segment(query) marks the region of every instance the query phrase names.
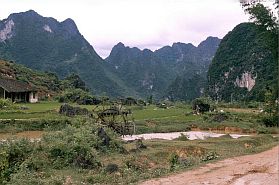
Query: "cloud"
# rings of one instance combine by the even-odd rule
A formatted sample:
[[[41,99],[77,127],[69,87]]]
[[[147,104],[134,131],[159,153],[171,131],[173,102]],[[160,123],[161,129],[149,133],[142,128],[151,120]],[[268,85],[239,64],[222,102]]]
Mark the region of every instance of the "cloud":
[[[4,19],[11,13],[26,11],[30,9],[33,9],[45,17],[53,17],[60,21],[70,17],[75,21],[81,33],[93,46],[100,56],[105,57],[108,55],[112,47],[119,42],[123,42],[124,44],[132,47],[136,46],[142,49],[147,48],[154,50],[166,45],[172,45],[173,42],[190,42],[197,45],[208,36],[217,36],[221,38],[235,26],[241,22],[248,21],[248,17],[244,13],[238,1],[236,0],[204,0],[200,1],[194,0],[82,0],[78,1],[74,0],[50,0],[46,1],[30,0],[0,0],[0,19]]]

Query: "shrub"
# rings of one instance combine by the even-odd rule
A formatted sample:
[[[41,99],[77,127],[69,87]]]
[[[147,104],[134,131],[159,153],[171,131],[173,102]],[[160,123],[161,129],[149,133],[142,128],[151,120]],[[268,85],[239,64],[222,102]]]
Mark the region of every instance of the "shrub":
[[[0,99],[0,109],[8,109],[6,110],[14,109],[18,109],[18,107],[12,103],[13,102],[9,99]]]
[[[57,98],[59,102],[64,103],[68,103],[72,102],[73,103],[94,105],[102,103],[101,102],[101,100],[99,100],[91,95],[90,92],[85,91],[81,89],[66,89],[66,90],[62,92],[62,94],[58,97]]]
[[[85,108],[75,107],[71,106],[68,104],[64,104],[60,106],[59,113],[67,116],[83,115],[89,115],[89,111]]]
[[[173,170],[174,170],[174,168],[178,165],[179,159],[179,157],[176,153],[172,153],[169,158],[170,165],[170,169]]]
[[[65,128],[65,126],[71,124],[70,120],[66,119],[53,119],[47,120],[41,119],[43,120],[0,120],[0,125],[1,131],[5,131],[5,129],[10,127],[14,127],[18,130],[22,131],[27,130],[29,131],[34,130],[42,130],[47,128],[49,130],[60,130],[63,128]]]
[[[206,161],[213,160],[219,157],[217,153],[215,152],[209,152],[207,153],[203,156],[201,157],[201,161]]]
[[[279,125],[278,121],[279,119],[278,115],[274,115],[270,116],[268,115],[263,115],[261,119],[261,122],[267,127],[278,127]]]
[[[114,153],[115,152],[123,152],[124,149],[120,140],[116,139],[118,136],[114,132],[109,129],[104,129],[110,140],[109,144],[105,145],[104,144],[97,134],[98,127],[94,125],[90,122],[83,119],[76,122],[82,121],[83,124],[74,123],[77,127],[66,125],[64,129],[60,131],[45,134],[39,142],[32,142],[28,140],[13,140],[0,143],[0,184],[6,183],[17,184],[61,184],[64,182],[62,177],[58,176],[54,178],[45,175],[46,169],[62,169],[68,167],[82,169],[95,169],[100,167],[101,163],[99,160],[99,155],[104,152]],[[108,168],[109,172],[117,169],[115,168]]]
[[[0,170],[1,168],[0,175],[0,184],[6,182],[4,181],[9,181],[11,174],[16,173],[19,169],[20,165],[25,161],[32,152],[34,147],[34,144],[25,139],[20,139],[22,140],[10,140],[6,142],[2,143],[0,143]]]
[[[105,172],[109,173],[113,173],[118,171],[119,169],[117,164],[111,164],[111,163],[107,165],[105,169]]]
[[[189,140],[188,136],[185,135],[181,133],[181,135],[177,138],[174,140],[184,141],[188,141]]]
[[[207,98],[201,97],[203,98],[198,98],[192,101],[192,110],[196,111],[198,113],[202,113],[210,111],[213,106],[211,105],[212,103],[210,99],[208,98]]]

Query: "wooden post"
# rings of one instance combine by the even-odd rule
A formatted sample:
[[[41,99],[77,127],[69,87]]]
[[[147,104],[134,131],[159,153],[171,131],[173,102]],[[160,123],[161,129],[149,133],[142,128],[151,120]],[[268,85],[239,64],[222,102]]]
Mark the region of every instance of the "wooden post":
[[[5,89],[3,89],[4,91],[4,99],[6,99],[5,96]]]

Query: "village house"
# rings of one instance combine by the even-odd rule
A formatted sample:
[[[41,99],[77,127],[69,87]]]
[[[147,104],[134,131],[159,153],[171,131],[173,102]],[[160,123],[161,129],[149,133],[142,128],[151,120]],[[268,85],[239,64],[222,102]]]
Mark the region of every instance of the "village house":
[[[28,84],[24,82],[23,82],[8,78],[1,78],[0,76],[0,98],[9,99],[10,99],[14,102],[27,102],[34,103],[38,102],[38,95],[37,91],[33,87]]]

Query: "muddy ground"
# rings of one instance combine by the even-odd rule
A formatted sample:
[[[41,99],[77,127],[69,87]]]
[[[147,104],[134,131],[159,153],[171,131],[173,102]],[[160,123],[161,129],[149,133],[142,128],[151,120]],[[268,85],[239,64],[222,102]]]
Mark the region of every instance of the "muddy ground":
[[[279,145],[269,150],[258,154],[236,157],[232,158],[221,161],[214,163],[208,164],[204,166],[197,169],[166,177],[147,181],[140,184],[143,185],[207,185],[269,185],[278,185],[279,183],[278,173],[279,149]]]

